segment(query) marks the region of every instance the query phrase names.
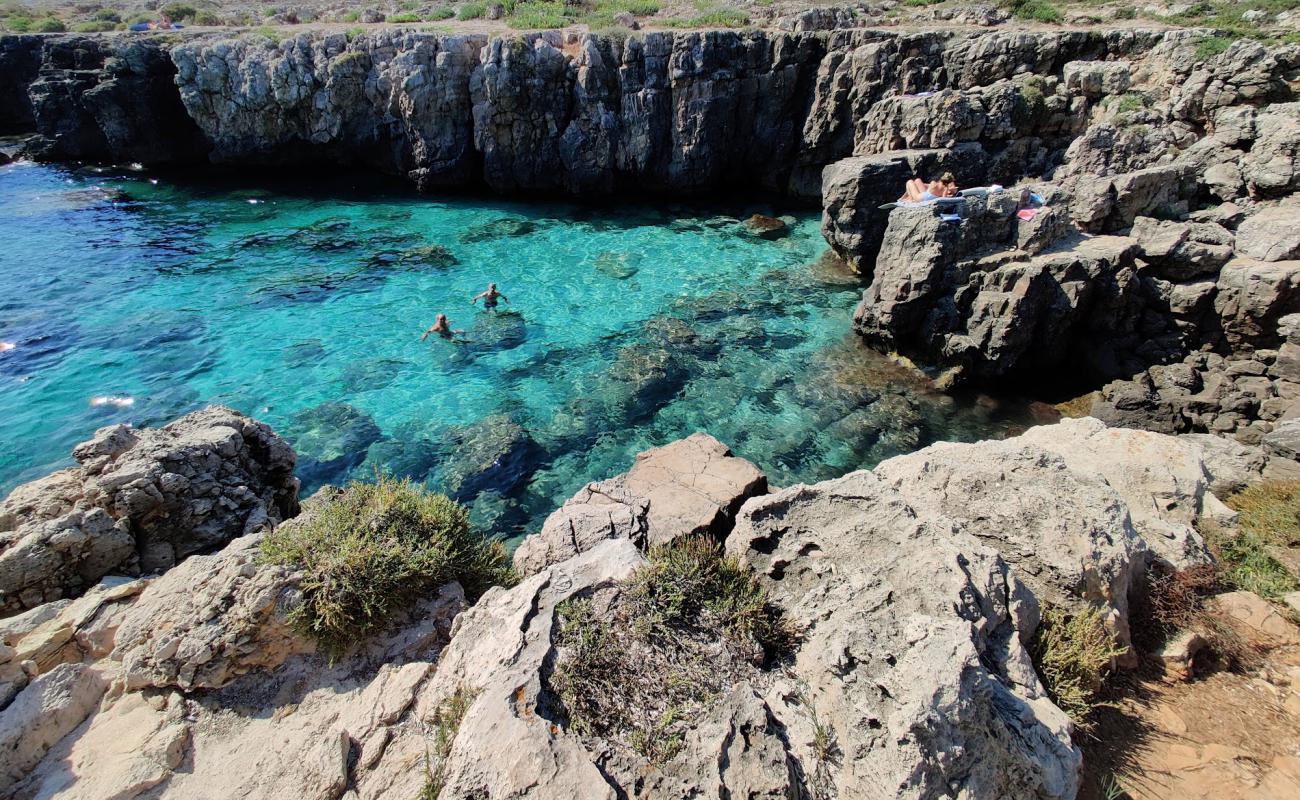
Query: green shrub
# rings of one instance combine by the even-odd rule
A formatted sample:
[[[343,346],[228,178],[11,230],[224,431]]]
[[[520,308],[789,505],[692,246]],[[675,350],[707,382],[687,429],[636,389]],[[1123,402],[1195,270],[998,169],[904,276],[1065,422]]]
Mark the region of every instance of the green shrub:
[[[1242,528],[1235,532],[1221,530],[1213,526],[1204,526],[1202,533],[1213,552],[1220,562],[1220,581],[1234,588],[1253,592],[1265,598],[1280,601],[1283,595],[1300,587],[1296,579],[1283,564],[1267,552],[1268,543],[1255,533]]]
[[[1196,51],[1196,57],[1200,60],[1206,60],[1226,52],[1231,46],[1234,40],[1231,38],[1223,36],[1210,36],[1201,39],[1197,42]]]
[[[161,14],[165,15],[174,21],[183,21],[193,19],[198,12],[194,6],[187,4],[178,2],[174,2],[163,6],[161,9]]]
[[[22,15],[14,15],[6,18],[4,25],[6,30],[21,33],[30,32],[34,21],[29,17]]]
[[[450,19],[456,16],[456,12],[449,6],[440,6],[426,15],[426,19],[430,21],[437,21]]]
[[[57,33],[66,32],[66,26],[60,19],[53,17],[45,17],[34,22],[32,28],[33,32],[44,33]]]
[[[72,26],[71,31],[79,33],[90,33],[111,31],[116,29],[117,23],[105,20],[93,20],[76,23]]]
[[[354,23],[359,21],[360,17],[360,11],[352,10],[343,15],[342,21],[349,23]]]
[[[432,720],[435,731],[435,736],[432,751],[426,750],[425,767],[425,783],[416,800],[437,800],[445,786],[447,775],[447,760],[450,755],[455,738],[469,708],[478,695],[460,687],[435,710]]]
[[[1129,5],[1121,7],[1114,12],[1114,19],[1129,20],[1137,18],[1137,7]]]
[[[1024,0],[1015,4],[1013,8],[1013,15],[1020,19],[1052,24],[1059,24],[1062,20],[1062,16],[1058,8],[1047,0]]]
[[[1228,504],[1239,513],[1238,524],[1241,530],[1251,533],[1266,542],[1285,547],[1300,547],[1300,482],[1266,482],[1252,486],[1228,498]]]
[[[486,4],[482,2],[461,3],[457,13],[457,18],[461,20],[470,20],[484,17],[486,13]]]
[[[269,18],[274,17],[277,13],[275,8],[271,7],[268,7],[263,10],[263,18]]]
[[[1101,705],[1098,699],[1105,673],[1114,658],[1122,654],[1104,623],[1104,611],[1099,607],[1073,614],[1056,607],[1044,608],[1041,622],[1030,648],[1040,678],[1053,702],[1065,712],[1076,725],[1085,730],[1091,726],[1093,711]]]
[[[111,9],[99,9],[92,15],[91,19],[97,21],[106,21],[116,23],[122,22],[122,19],[118,11]]]
[[[223,24],[222,19],[212,12],[205,10],[201,10],[196,13],[192,19],[193,25],[206,26],[218,26]]]
[[[754,577],[710,539],[689,539],[651,550],[646,564],[617,586],[618,594],[598,614],[590,598],[573,598],[557,607],[557,660],[546,682],[560,700],[569,728],[581,735],[597,736],[629,747],[656,765],[666,762],[681,748],[690,720],[735,683],[753,677],[759,665],[788,651],[795,638],[779,609],[773,607]]]
[[[648,564],[636,573],[632,580],[629,595],[640,610],[638,622],[648,634],[670,634],[673,629],[706,619],[732,641],[741,642],[752,639],[768,650],[784,649],[791,641],[785,621],[771,606],[765,592],[746,569],[734,558],[723,555],[719,546],[709,538],[692,538],[651,550]]]
[[[420,15],[415,13],[399,13],[388,17],[386,21],[397,24],[404,24],[417,23],[422,21]]]
[[[360,35],[364,34],[365,29],[361,27],[354,27],[346,30],[345,35],[348,41],[350,42]]]
[[[292,612],[291,620],[300,631],[316,637],[335,654],[385,623],[390,616],[428,590],[454,580],[460,582],[471,602],[490,586],[511,582],[514,576],[502,543],[486,539],[471,530],[466,510],[444,496],[424,492],[409,481],[380,477],[376,483],[353,483],[312,510],[301,522],[276,528],[261,544],[261,559],[266,563],[284,565],[302,570],[303,603]]]
[[[523,30],[561,28],[569,25],[571,21],[569,8],[562,2],[529,2],[516,5],[508,20],[509,27]]]
[[[689,18],[673,18],[664,20],[664,24],[669,27],[690,29],[697,28],[739,28],[747,26],[750,21],[748,15],[741,11],[734,9],[718,9]]]

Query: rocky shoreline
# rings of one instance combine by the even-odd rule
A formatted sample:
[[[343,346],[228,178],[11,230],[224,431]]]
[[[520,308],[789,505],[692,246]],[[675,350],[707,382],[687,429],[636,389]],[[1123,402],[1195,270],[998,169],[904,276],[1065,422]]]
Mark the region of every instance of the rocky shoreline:
[[[1069,719],[1047,697],[1026,649],[1046,608],[1098,609],[1130,665],[1129,615],[1153,563],[1187,568],[1210,559],[1197,528],[1208,522],[1231,526],[1234,516],[1214,494],[1257,480],[1264,461],[1222,447],[1228,442],[1106,427],[1096,420],[1068,420],[1007,441],[935,445],[836,480],[770,491],[760,471],[703,433],[643,454],[629,473],[584,488],[518,549],[519,585],[492,589],[470,608],[454,582],[421,599],[378,634],[330,660],[288,622],[302,576],[257,558],[258,542],[279,518],[218,501],[221,540],[176,565],[144,561],[163,530],[181,532],[214,490],[186,473],[241,474],[248,493],[296,504],[296,487],[276,477],[293,456],[276,436],[242,415],[213,406],[156,431],[106,428],[77,450],[83,467],[105,477],[139,474],[116,494],[126,507],[160,481],[170,486],[169,514],[124,518],[119,526],[140,556],[91,575],[76,550],[49,551],[87,579],[15,615],[8,587],[0,627],[0,727],[8,738],[0,760],[1,797],[269,797],[338,798],[417,797],[426,784],[440,710],[454,695],[469,703],[436,763],[444,797],[782,796],[997,797],[1073,798],[1079,787],[1081,759]],[[712,537],[749,570],[801,634],[791,656],[731,686],[716,701],[677,722],[682,742],[661,762],[567,726],[550,682],[566,601],[580,596],[608,609],[651,548],[702,535]],[[44,563],[20,544],[93,508],[101,495],[86,491],[63,512],[63,473],[20,487],[0,507],[8,528],[5,565]],[[166,446],[118,446],[127,436]],[[249,453],[273,466],[249,473]]]

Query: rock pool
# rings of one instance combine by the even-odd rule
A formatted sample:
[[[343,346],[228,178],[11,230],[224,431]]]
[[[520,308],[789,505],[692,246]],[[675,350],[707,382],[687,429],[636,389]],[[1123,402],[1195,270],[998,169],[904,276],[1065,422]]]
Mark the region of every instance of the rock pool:
[[[386,470],[413,477],[471,504],[477,522],[503,535],[518,536],[587,481],[623,472],[638,451],[705,429],[760,466],[777,485],[825,479],[937,440],[997,436],[1028,421],[1024,405],[949,398],[854,341],[848,321],[862,286],[825,256],[816,214],[796,212],[784,238],[766,239],[746,234],[740,220],[766,206],[719,202],[705,209],[667,203],[609,208],[420,196],[351,176],[282,180],[192,178],[17,164],[0,169],[0,340],[11,345],[0,357],[0,493],[69,462],[70,447],[109,423],[160,424],[207,403],[223,403],[267,421],[295,444],[305,490]],[[492,315],[469,304],[489,281],[497,281],[511,303]],[[466,341],[419,340],[441,310]]]

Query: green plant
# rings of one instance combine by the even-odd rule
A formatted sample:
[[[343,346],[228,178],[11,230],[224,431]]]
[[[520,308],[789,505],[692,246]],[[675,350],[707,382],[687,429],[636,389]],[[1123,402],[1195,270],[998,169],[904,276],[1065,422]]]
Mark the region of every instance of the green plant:
[[[1251,591],[1267,599],[1280,600],[1283,595],[1298,588],[1297,580],[1283,565],[1267,552],[1267,542],[1253,532],[1243,528],[1235,532],[1221,530],[1213,526],[1204,526],[1202,533],[1210,547],[1220,562],[1220,579],[1229,586],[1246,591]]]
[[[1094,607],[1072,614],[1060,608],[1049,607],[1044,610],[1041,622],[1030,648],[1039,675],[1050,697],[1070,718],[1076,725],[1085,730],[1090,727],[1094,710],[1101,705],[1098,699],[1105,673],[1114,658],[1122,654],[1104,623],[1104,610]]]
[[[1229,497],[1228,504],[1239,513],[1238,524],[1241,530],[1248,532],[1269,543],[1286,547],[1300,546],[1300,482],[1266,482],[1254,485]]]
[[[415,13],[399,13],[388,17],[387,21],[391,23],[400,24],[404,24],[417,23],[422,21],[420,15]]]
[[[115,29],[117,24],[110,21],[92,21],[77,22],[72,26],[71,31],[79,33],[89,33],[110,31]]]
[[[791,634],[787,623],[768,601],[767,595],[750,573],[734,558],[723,554],[719,545],[709,537],[692,537],[664,547],[652,548],[647,565],[637,572],[631,582],[629,595],[640,610],[638,621],[649,634],[671,634],[672,629],[692,624],[704,617],[733,642],[755,641],[767,650],[783,649],[790,644]]]
[[[573,598],[557,607],[556,642],[559,654],[546,682],[560,700],[568,726],[578,734],[597,736],[621,743],[657,765],[671,759],[681,746],[688,721],[715,697],[737,681],[750,677],[775,647],[788,647],[793,638],[779,611],[770,605],[754,578],[710,539],[689,539],[651,550],[646,564],[616,586],[616,596],[597,610],[590,598]]]
[[[286,37],[286,33],[276,28],[268,26],[261,26],[250,32],[253,36],[258,36],[264,38],[277,45]]]
[[[410,482],[380,476],[375,483],[353,483],[321,503],[300,521],[277,528],[262,541],[260,557],[264,563],[282,565],[301,571],[302,603],[291,612],[291,621],[301,632],[317,637],[328,650],[336,654],[377,627],[423,592],[451,581],[458,581],[472,601],[492,585],[511,583],[515,577],[502,543],[484,538],[471,530],[466,510],[443,495],[427,493]]]
[[[486,4],[482,2],[461,3],[457,13],[457,18],[461,20],[468,20],[482,18],[486,12]]]
[[[195,7],[185,3],[173,2],[163,6],[160,10],[161,14],[165,15],[175,21],[191,20],[198,13]]]
[[[351,10],[344,14],[341,21],[348,23],[354,23],[359,21],[360,17],[360,12],[357,10]]]
[[[449,6],[441,6],[436,8],[426,15],[426,19],[430,21],[437,21],[450,19],[456,16],[456,12]]]
[[[111,9],[99,9],[93,13],[91,19],[97,21],[106,21],[116,23],[122,22],[122,19],[118,11]]]
[[[39,19],[33,23],[32,30],[39,33],[61,33],[67,30],[66,26],[60,19],[51,16]]]
[[[1228,37],[1215,35],[1203,38],[1198,41],[1195,52],[1198,60],[1206,60],[1226,52],[1231,46],[1234,40]]]
[[[434,713],[431,721],[434,727],[434,739],[432,751],[426,749],[425,764],[425,783],[417,800],[438,800],[447,780],[446,761],[450,755],[455,738],[469,708],[478,694],[459,686],[454,693],[441,703]]]
[[[5,29],[9,31],[22,33],[31,31],[34,20],[24,15],[13,15],[6,18],[5,23]]]
[[[1052,24],[1059,24],[1062,20],[1062,16],[1058,8],[1047,0],[1019,0],[1013,6],[1012,12],[1014,16],[1020,19]]]
[[[1131,5],[1129,6],[1123,6],[1117,9],[1114,13],[1114,19],[1129,20],[1137,18],[1137,8]]]
[[[214,13],[207,10],[201,10],[196,13],[192,19],[192,24],[203,26],[217,26],[222,24],[222,20]]]
[[[346,30],[345,35],[346,39],[350,42],[365,32],[365,29],[361,27],[354,27]]]
[[[562,2],[527,2],[516,5],[508,20],[508,25],[512,28],[528,30],[562,28],[571,23],[570,11],[568,6]]]
[[[1129,92],[1115,99],[1114,104],[1116,113],[1131,113],[1139,111],[1146,107],[1146,97],[1140,93],[1134,92]]]

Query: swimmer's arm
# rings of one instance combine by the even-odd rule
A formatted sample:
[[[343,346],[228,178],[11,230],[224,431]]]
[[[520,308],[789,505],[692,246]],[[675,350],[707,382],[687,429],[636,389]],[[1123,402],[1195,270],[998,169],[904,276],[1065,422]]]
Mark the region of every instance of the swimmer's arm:
[[[426,341],[428,336],[433,332],[433,326],[426,330],[420,338],[422,342]]]
[[[508,304],[510,304],[510,299],[509,301],[508,297],[501,293],[500,297]]]

